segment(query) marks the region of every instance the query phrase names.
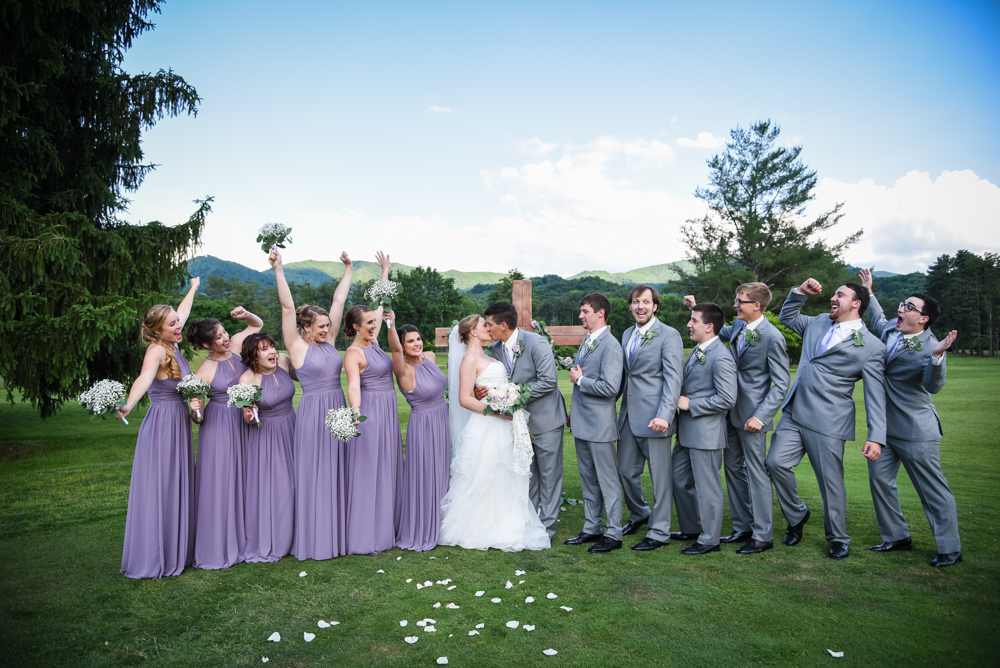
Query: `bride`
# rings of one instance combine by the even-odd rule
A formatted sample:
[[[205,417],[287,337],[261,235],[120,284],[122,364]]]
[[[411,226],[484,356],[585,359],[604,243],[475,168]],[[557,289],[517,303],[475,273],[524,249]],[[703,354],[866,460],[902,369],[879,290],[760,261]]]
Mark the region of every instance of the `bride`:
[[[483,353],[482,346],[491,340],[484,320],[478,314],[464,318],[449,336],[449,393],[452,405],[451,418],[453,452],[450,487],[442,502],[442,522],[438,544],[485,550],[491,547],[505,551],[539,550],[551,547],[548,534],[529,498],[528,491],[531,445],[527,442],[527,456],[520,452],[515,457],[515,438],[512,418],[483,414],[484,403],[474,398],[474,387],[509,382],[503,366],[496,360]]]

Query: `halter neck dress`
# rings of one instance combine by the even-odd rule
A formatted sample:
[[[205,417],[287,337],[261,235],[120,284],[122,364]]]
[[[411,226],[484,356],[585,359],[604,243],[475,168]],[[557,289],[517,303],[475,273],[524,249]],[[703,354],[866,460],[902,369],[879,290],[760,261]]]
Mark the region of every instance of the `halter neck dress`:
[[[130,484],[121,570],[127,577],[137,579],[179,575],[192,560],[195,534],[194,509],[194,467],[191,425],[188,407],[176,390],[179,380],[153,379],[148,393],[151,403],[139,428]],[[190,373],[190,366],[178,349],[174,350],[182,378]]]

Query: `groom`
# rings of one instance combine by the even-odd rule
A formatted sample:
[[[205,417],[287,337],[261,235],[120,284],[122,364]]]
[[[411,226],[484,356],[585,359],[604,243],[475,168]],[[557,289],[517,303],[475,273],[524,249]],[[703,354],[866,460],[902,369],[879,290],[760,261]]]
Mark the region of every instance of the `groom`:
[[[563,477],[563,433],[566,421],[565,403],[557,384],[557,371],[552,348],[542,336],[517,328],[518,315],[513,304],[502,302],[490,305],[485,312],[487,328],[494,343],[491,349],[492,356],[504,365],[511,382],[530,384],[532,395],[526,407],[529,417],[529,429],[532,435],[533,456],[529,481],[529,494],[533,507],[537,509],[550,539],[555,536]],[[476,399],[484,399],[489,389],[485,387],[476,387]]]

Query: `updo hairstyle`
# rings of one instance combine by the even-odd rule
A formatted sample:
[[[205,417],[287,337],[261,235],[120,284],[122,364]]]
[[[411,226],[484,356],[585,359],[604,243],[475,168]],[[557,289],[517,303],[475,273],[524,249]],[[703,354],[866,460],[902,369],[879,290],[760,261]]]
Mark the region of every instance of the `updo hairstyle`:
[[[468,344],[468,341],[471,333],[478,325],[481,318],[477,313],[464,318],[459,322],[458,329],[462,343]]]
[[[306,327],[311,327],[319,316],[329,316],[329,312],[321,307],[309,304],[305,304],[296,309],[296,325],[302,333]]]
[[[182,380],[181,370],[175,354],[176,346],[174,342],[164,341],[162,337],[162,328],[172,309],[171,305],[159,304],[151,307],[146,313],[141,324],[141,339],[144,344],[149,345],[157,344],[162,346],[166,352],[166,359],[168,370],[168,378],[177,381]]]
[[[186,337],[191,344],[197,349],[206,348],[210,349],[215,340],[217,329],[221,325],[220,321],[214,318],[203,318],[190,324],[186,333]]]
[[[371,309],[366,305],[360,304],[352,306],[345,314],[343,330],[346,336],[353,338],[357,335],[357,328],[363,324],[363,318],[365,313],[371,312]]]
[[[259,373],[259,354],[262,347],[268,346],[275,346],[274,340],[269,335],[258,332],[247,336],[242,345],[241,354],[241,360],[244,365],[255,373]]]

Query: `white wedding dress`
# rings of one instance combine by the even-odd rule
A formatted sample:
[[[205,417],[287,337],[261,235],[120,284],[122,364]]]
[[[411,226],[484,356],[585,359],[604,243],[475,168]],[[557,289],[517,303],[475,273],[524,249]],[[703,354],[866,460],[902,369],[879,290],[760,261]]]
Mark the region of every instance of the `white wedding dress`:
[[[449,490],[442,501],[442,521],[439,539],[440,545],[456,545],[464,548],[485,550],[493,548],[509,552],[550,548],[549,536],[528,496],[528,474],[518,474],[515,469],[513,422],[472,412],[453,404],[451,410],[467,411],[468,420],[463,429],[451,463],[451,477]],[[507,375],[499,361],[489,364],[476,380],[477,387],[507,382]]]

